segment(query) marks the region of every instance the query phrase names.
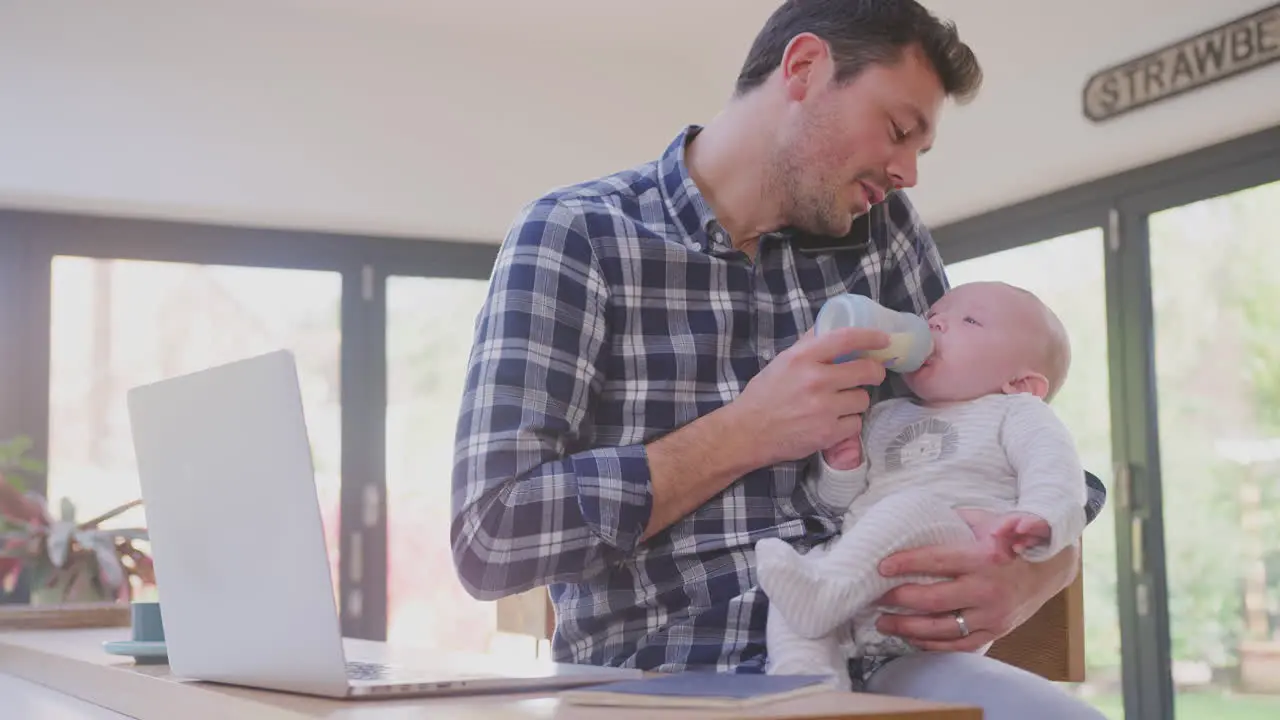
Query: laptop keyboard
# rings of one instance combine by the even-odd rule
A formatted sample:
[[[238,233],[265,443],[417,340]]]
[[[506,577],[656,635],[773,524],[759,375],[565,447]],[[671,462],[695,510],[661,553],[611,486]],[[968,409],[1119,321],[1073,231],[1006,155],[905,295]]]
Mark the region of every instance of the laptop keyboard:
[[[403,678],[405,674],[404,668],[382,663],[347,661],[346,666],[346,674],[349,679],[366,681],[373,680],[383,680]]]

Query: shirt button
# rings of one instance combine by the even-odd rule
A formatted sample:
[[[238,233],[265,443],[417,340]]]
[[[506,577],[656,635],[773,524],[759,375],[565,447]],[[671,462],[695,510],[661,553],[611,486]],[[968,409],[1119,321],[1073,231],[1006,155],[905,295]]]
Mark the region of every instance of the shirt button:
[[[769,361],[773,359],[776,353],[770,348],[766,348],[761,351],[760,355],[764,360]]]

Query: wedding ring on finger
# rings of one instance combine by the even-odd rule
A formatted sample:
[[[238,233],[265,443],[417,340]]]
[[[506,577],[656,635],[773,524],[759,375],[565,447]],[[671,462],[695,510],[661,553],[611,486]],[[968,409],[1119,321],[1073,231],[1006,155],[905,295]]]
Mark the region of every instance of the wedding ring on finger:
[[[957,610],[953,614],[956,622],[960,630],[960,638],[966,638],[970,635],[970,631],[961,611]]]

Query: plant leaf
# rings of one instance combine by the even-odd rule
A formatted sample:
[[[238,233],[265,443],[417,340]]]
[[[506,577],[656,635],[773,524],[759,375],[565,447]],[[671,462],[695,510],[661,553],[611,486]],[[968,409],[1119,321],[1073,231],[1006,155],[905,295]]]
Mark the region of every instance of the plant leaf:
[[[6,569],[3,563],[0,563],[0,593],[7,595],[13,593],[15,589],[23,567],[22,563],[14,563]]]
[[[0,477],[0,516],[15,519],[27,520],[29,511],[28,503],[23,496],[24,491],[14,486],[11,479],[4,477]]]
[[[48,556],[52,564],[59,568],[63,567],[68,556],[70,541],[76,528],[74,522],[63,521],[56,523],[51,527],[47,542]]]
[[[93,550],[98,540],[97,536],[99,532],[92,530],[73,529],[72,535],[72,539],[79,545],[79,549],[88,550]]]
[[[91,544],[87,547],[92,547],[98,562],[100,579],[106,588],[113,591],[117,590],[125,579],[124,574],[124,569],[116,552],[115,546],[110,536],[103,534],[99,534],[91,538]]]
[[[12,558],[19,559],[30,558],[30,554],[26,552],[24,537],[19,535],[15,537],[12,536],[0,535],[0,558]]]
[[[144,584],[154,586],[156,583],[153,561],[148,557],[140,552],[134,556],[135,562],[135,567],[134,572]]]
[[[154,566],[153,562],[144,552],[125,541],[118,546],[118,553],[129,559],[128,570],[140,579],[144,585],[155,585]]]
[[[32,565],[32,570],[31,587],[36,588],[48,585],[50,576],[57,570],[50,565],[42,562],[37,562]]]
[[[7,467],[12,465],[16,462],[31,449],[33,442],[29,437],[21,435],[0,443],[0,466]]]
[[[42,475],[47,471],[44,463],[33,458],[27,458],[23,457],[18,459],[15,464],[18,469],[26,473]]]
[[[72,597],[77,597],[92,585],[93,579],[90,573],[82,570],[73,570],[72,579],[64,585],[63,602],[69,601]]]
[[[29,503],[33,503],[38,510],[40,518],[46,526],[52,525],[54,521],[49,511],[47,502],[43,496],[33,492],[28,492],[25,496]]]

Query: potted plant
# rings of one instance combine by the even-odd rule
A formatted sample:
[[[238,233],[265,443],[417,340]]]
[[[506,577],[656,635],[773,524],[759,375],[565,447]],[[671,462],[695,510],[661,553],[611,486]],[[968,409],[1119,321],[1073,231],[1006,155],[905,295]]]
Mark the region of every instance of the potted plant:
[[[133,597],[133,577],[145,586],[156,583],[151,558],[133,543],[148,538],[145,529],[102,529],[101,524],[141,504],[140,500],[131,501],[85,521],[77,521],[75,506],[68,499],[62,501],[57,518],[53,517],[43,496],[27,490],[27,478],[43,472],[43,464],[28,455],[31,445],[27,438],[19,437],[0,443],[0,600],[13,593],[23,570],[29,571],[32,605],[96,602],[127,601]]]

